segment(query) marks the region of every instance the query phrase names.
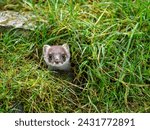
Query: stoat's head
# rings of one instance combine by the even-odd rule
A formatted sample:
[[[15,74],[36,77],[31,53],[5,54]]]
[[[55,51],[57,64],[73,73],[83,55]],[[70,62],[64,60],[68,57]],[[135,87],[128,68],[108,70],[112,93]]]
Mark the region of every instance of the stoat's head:
[[[47,64],[48,65],[53,66],[57,66],[57,67],[61,66],[70,60],[70,56],[69,47],[67,44],[62,44],[64,45],[56,45],[52,46],[46,45],[43,46],[43,53],[44,59]]]

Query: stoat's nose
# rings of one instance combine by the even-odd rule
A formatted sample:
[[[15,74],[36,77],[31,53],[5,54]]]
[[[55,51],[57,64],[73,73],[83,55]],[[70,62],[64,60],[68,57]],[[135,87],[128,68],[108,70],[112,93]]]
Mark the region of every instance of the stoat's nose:
[[[60,62],[57,60],[54,62],[57,64]]]
[[[55,58],[55,62],[57,65],[60,61],[58,60],[60,59],[59,55],[56,55]]]
[[[55,60],[56,65],[57,64],[59,63],[59,59],[57,57]]]

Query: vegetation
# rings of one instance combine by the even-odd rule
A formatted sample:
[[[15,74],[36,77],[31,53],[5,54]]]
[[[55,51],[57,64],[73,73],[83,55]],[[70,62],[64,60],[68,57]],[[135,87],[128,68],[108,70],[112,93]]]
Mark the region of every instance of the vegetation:
[[[30,34],[30,36],[16,35],[16,31],[2,32],[0,34],[0,112],[14,112],[14,108],[17,108],[21,104],[24,108],[23,112],[150,112],[150,21],[150,4],[149,0],[108,0],[110,1],[104,0],[64,0],[60,1],[56,0],[30,0],[16,1],[14,2],[7,0],[6,3],[4,1],[2,10],[4,10],[12,8],[17,11],[16,4],[20,7],[20,11],[32,11],[37,17],[36,21],[39,25],[35,31]],[[52,45],[57,44],[62,44],[64,43],[68,43],[70,47],[71,55],[72,72],[74,75],[71,79],[65,78],[48,70],[42,58],[42,48],[44,44],[48,44]]]

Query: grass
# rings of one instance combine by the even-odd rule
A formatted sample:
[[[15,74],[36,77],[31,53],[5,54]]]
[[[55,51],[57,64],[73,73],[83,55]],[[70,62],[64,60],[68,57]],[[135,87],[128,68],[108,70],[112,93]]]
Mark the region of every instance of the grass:
[[[56,0],[46,1],[40,0],[36,1],[28,0],[17,1],[21,11],[33,11],[37,17],[38,28],[29,36],[17,36],[15,32],[1,32],[0,37],[0,112],[13,112],[13,107],[15,103],[19,104],[23,104],[25,112],[150,112],[150,21],[150,4],[149,0],[128,0],[125,2],[122,0],[110,0],[109,2],[106,0],[79,0],[81,1],[65,0],[60,1]],[[62,44],[67,42],[70,46],[71,56],[72,71],[74,75],[73,79],[61,78],[63,77],[48,71],[42,57],[42,48],[44,44],[48,44],[52,45],[57,44]],[[5,4],[5,9],[12,7],[14,11],[15,9],[11,1],[7,0]]]

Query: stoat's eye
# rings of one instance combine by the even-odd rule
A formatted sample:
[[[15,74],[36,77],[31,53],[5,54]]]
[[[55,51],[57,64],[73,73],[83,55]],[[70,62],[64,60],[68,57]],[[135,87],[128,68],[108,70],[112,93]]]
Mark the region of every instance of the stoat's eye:
[[[66,59],[66,55],[64,54],[62,54],[62,60],[65,61]]]
[[[52,54],[49,54],[48,58],[50,62],[51,60],[52,62]]]

